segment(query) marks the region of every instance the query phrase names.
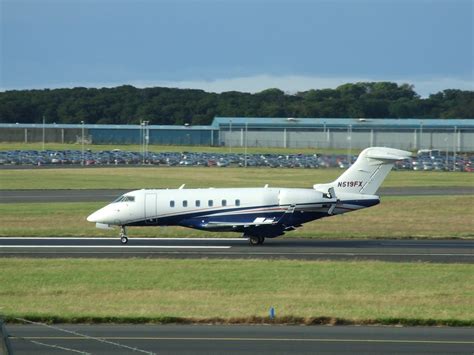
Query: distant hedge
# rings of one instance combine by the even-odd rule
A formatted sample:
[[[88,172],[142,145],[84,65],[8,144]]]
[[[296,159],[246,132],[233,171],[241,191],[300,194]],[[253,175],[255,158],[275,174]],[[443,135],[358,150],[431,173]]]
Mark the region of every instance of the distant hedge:
[[[160,87],[139,89],[132,86],[123,86],[99,89],[78,87],[71,89],[17,90],[0,92],[0,123],[41,123],[44,116],[47,123],[77,123],[81,121],[91,124],[135,124],[143,120],[149,120],[151,124],[209,124],[215,116],[248,117],[315,117],[338,118],[342,117],[357,118],[474,118],[474,91],[466,91],[450,89],[422,98],[415,92],[412,85],[387,82],[363,82],[345,84],[333,89],[311,90],[289,94],[274,88],[253,94],[232,91],[219,94],[199,90],[166,88]]]

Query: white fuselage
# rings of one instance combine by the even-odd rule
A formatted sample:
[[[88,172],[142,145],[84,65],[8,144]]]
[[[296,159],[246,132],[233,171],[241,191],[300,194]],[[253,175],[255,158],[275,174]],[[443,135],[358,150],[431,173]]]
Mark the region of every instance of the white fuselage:
[[[395,149],[380,147],[370,147],[361,152],[356,162],[332,183],[314,185],[312,189],[266,187],[262,188],[149,189],[137,190],[127,193],[108,205],[90,215],[87,219],[101,227],[112,225],[120,225],[122,242],[126,243],[127,239],[125,231],[125,226],[154,226],[177,225],[191,228],[214,231],[231,231],[240,232],[249,237],[252,243],[261,244],[265,237],[276,237],[296,228],[307,222],[321,218],[370,207],[379,203],[379,198],[375,193],[391,169],[395,161],[407,158],[412,153]]]
[[[179,225],[197,229],[216,230],[230,230],[242,232],[246,229],[256,232],[258,226],[268,236],[279,234],[286,229],[299,226],[303,223],[330,215],[339,214],[371,206],[380,202],[378,196],[358,194],[341,194],[334,198],[314,189],[280,188],[209,188],[207,189],[147,189],[131,191],[88,217],[88,221],[109,225],[131,226],[146,225]],[[282,217],[286,217],[282,226],[277,226]]]

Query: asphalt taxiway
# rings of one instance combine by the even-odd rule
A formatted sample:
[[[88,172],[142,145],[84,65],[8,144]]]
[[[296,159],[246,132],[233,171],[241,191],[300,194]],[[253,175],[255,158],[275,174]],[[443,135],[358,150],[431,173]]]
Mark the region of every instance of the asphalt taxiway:
[[[12,351],[16,354],[64,354],[74,352],[84,353],[118,354],[143,353],[148,354],[285,354],[291,353],[308,354],[322,353],[391,354],[421,353],[432,354],[472,354],[474,350],[473,328],[418,327],[344,326],[315,326],[223,325],[55,325],[51,327],[38,325],[6,325]]]
[[[41,202],[109,202],[113,200],[117,197],[134,189],[79,189],[52,189],[50,190],[0,190],[0,203],[18,203]],[[449,196],[456,195],[474,195],[474,187],[393,187],[391,188],[382,188],[377,192],[381,196],[413,196],[436,195],[445,195]]]
[[[415,261],[453,263],[474,263],[474,240],[341,240],[286,238],[267,239],[264,245],[251,247],[246,239],[238,238],[227,239],[218,238],[129,238],[128,244],[122,246],[118,238],[16,238],[2,237],[0,241],[0,257],[17,256],[34,257],[69,258],[79,257],[104,258],[218,258],[286,259],[325,260],[375,260],[411,262]]]

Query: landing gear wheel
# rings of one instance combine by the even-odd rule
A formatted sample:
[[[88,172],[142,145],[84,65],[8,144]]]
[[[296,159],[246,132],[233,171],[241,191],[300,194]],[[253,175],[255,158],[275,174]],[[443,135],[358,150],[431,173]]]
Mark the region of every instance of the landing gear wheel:
[[[249,244],[252,246],[260,245],[264,243],[265,238],[260,236],[250,236],[249,239]]]
[[[249,239],[249,244],[252,246],[258,245],[259,243],[259,238],[255,236],[250,236]]]
[[[120,237],[122,245],[123,244],[127,244],[128,242],[128,238],[126,232],[126,228],[123,226],[121,226]]]

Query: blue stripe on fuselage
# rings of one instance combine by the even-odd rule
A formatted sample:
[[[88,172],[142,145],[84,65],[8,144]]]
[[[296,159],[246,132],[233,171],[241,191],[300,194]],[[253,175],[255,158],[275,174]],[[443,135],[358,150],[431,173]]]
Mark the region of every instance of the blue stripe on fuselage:
[[[170,214],[163,216],[159,216],[150,220],[142,219],[125,224],[128,226],[133,226],[154,225],[158,226],[175,225],[183,225],[183,221],[195,220],[199,219],[201,224],[211,222],[229,222],[240,223],[251,222],[257,218],[271,218],[273,217],[277,219],[284,214],[289,205],[266,205],[262,206],[241,207],[231,208],[218,208],[211,210],[207,209],[199,211],[189,212],[181,212],[174,214]],[[291,223],[296,224],[304,223],[328,216],[326,212],[318,211],[304,211],[304,207],[314,206],[314,208],[321,208],[322,205],[329,205],[332,203],[319,201],[317,202],[306,203],[296,205],[296,212],[292,214]],[[379,199],[363,199],[359,200],[348,200],[339,202],[340,204],[356,206],[355,208],[339,206],[336,208],[351,210],[370,207],[380,203]],[[283,208],[283,210],[277,211],[266,210],[264,209]],[[250,212],[253,210],[263,210],[263,211]],[[215,215],[225,213],[226,215],[217,216]],[[235,214],[227,214],[233,212],[240,212]],[[242,213],[248,210],[250,213]]]

